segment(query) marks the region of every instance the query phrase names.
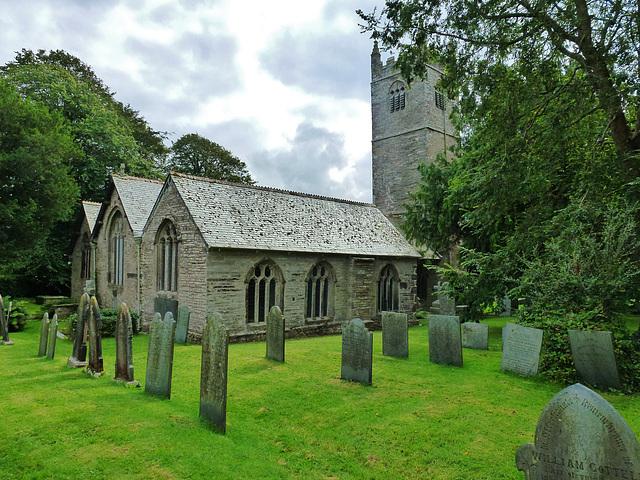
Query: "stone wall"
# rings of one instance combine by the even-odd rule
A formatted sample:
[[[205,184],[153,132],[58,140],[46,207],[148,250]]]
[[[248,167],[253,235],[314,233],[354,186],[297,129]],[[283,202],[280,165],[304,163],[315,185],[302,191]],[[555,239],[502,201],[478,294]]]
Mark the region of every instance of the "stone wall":
[[[82,257],[83,251],[83,239],[85,235],[90,239],[90,232],[86,216],[83,221],[78,234],[71,254],[69,258],[71,265],[70,299],[71,298],[78,301],[84,292],[84,289],[87,279],[81,278]],[[95,252],[92,252],[92,257],[91,261],[94,262]]]

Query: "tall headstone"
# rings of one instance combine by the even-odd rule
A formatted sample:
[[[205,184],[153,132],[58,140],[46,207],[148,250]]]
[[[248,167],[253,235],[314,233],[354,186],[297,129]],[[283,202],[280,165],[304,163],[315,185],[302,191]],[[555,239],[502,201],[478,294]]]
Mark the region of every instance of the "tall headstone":
[[[174,350],[175,332],[175,322],[171,312],[167,312],[163,320],[160,314],[156,312],[150,326],[147,364],[145,386],[145,391],[151,395],[170,398],[171,394],[171,382]]]
[[[178,310],[178,317],[176,325],[175,343],[180,344],[185,344],[187,341],[188,330],[190,319],[190,311],[188,306],[181,306]]]
[[[619,413],[601,396],[580,384],[574,384],[555,395],[545,407],[538,421],[535,434],[535,442],[522,445],[516,453],[516,465],[519,471],[523,471],[527,480],[575,479],[628,479],[640,479],[640,446],[632,430]]]
[[[87,350],[88,325],[90,305],[90,296],[86,293],[84,293],[80,300],[78,308],[77,319],[73,349],[72,354],[68,359],[67,364],[70,368],[79,368],[87,366],[86,358]]]
[[[220,315],[216,312],[208,318],[203,332],[202,341],[202,350],[200,396],[200,404],[199,415],[212,424],[217,429],[225,434],[226,429],[227,378],[228,368],[228,349],[229,335]]]
[[[568,330],[568,336],[572,355],[577,373],[585,382],[598,387],[620,389],[621,385],[614,350],[613,333],[604,331],[590,331]]]
[[[373,334],[368,331],[364,323],[361,319],[357,318],[352,320],[343,328],[342,337],[342,352],[341,379],[368,384],[372,384],[372,366]]]
[[[460,320],[458,316],[448,315],[428,315],[429,360],[433,363],[444,365],[456,366],[463,367],[462,342]]]
[[[384,356],[388,356],[402,358],[407,358],[409,355],[408,332],[408,318],[407,314],[394,312],[382,312],[382,351]]]
[[[469,322],[462,323],[462,344],[463,348],[466,348],[480,350],[488,350],[488,340],[489,336],[488,334],[489,328],[488,324]]]
[[[104,370],[102,350],[101,331],[101,318],[100,311],[96,297],[95,296],[90,298],[88,330],[89,340],[89,360],[88,369],[95,374],[102,374]]]
[[[266,326],[266,358],[280,362],[285,362],[285,320],[283,314],[278,306],[272,306],[267,317]]]
[[[126,382],[134,382],[134,371],[132,347],[133,335],[133,327],[130,313],[126,304],[121,302],[118,312],[117,320],[115,328],[116,346],[116,355],[115,372],[114,379]]]
[[[54,314],[50,324],[48,335],[48,344],[47,359],[51,360],[54,359],[55,353],[56,344],[58,327],[58,319],[57,314]]]
[[[501,372],[510,371],[522,375],[537,375],[543,336],[543,330],[509,323],[507,323],[502,332],[503,350],[501,364]]]
[[[12,345],[15,343],[9,339],[9,332],[8,319],[5,313],[3,300],[0,295],[0,335],[2,336],[2,340],[0,340],[0,344],[7,345]]]
[[[47,352],[47,348],[49,332],[50,321],[49,320],[49,316],[47,312],[45,312],[41,324],[40,335],[38,357],[46,356]]]

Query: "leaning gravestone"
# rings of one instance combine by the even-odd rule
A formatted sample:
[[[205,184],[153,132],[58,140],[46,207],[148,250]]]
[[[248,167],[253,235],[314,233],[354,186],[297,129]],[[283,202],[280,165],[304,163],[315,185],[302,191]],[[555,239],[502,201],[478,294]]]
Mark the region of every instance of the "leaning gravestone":
[[[115,328],[116,346],[116,359],[114,379],[126,382],[134,382],[134,371],[132,347],[133,331],[131,316],[126,304],[122,303],[119,309]]]
[[[67,364],[69,368],[79,368],[87,366],[86,358],[87,350],[86,341],[87,343],[88,324],[90,305],[90,296],[86,293],[81,297],[78,309],[74,343],[72,354],[68,359]]]
[[[372,384],[372,364],[373,334],[368,331],[364,323],[361,319],[357,318],[352,320],[343,328],[342,337],[342,352],[341,379],[368,384]]]
[[[462,344],[461,331],[459,317],[450,315],[428,315],[428,330],[429,352],[429,358],[432,363],[443,365],[458,366],[463,367]]]
[[[462,324],[462,344],[463,348],[466,348],[480,350],[488,350],[488,334],[489,328],[488,324],[477,323],[473,322],[466,322]]]
[[[516,465],[519,471],[523,471],[527,480],[578,479],[588,480],[621,479],[640,479],[640,446],[633,432],[620,414],[601,396],[580,384],[574,384],[555,395],[543,410],[536,427],[535,442],[523,445],[518,450],[516,456]]]
[[[0,335],[2,336],[2,340],[0,340],[0,344],[7,345],[12,345],[15,343],[9,339],[9,333],[8,318],[5,316],[4,305],[2,297],[0,295]]]
[[[501,372],[510,371],[522,375],[536,375],[538,371],[543,334],[544,330],[508,323],[503,329],[502,339],[503,343],[503,350],[501,364]]]
[[[176,326],[175,343],[180,344],[185,344],[187,341],[188,330],[190,319],[190,311],[188,306],[181,306],[178,310],[178,316]]]
[[[88,331],[89,349],[89,359],[88,370],[94,374],[102,374],[104,370],[102,350],[101,331],[101,318],[100,311],[96,297],[95,296],[90,298],[89,311]]]
[[[145,391],[151,395],[170,398],[171,394],[171,382],[173,362],[175,333],[175,322],[171,312],[167,312],[163,321],[160,314],[156,312],[150,326],[147,364],[145,386]]]
[[[57,314],[54,314],[50,324],[48,335],[48,346],[47,359],[50,360],[54,359],[58,327],[58,319]]]
[[[621,387],[614,351],[613,332],[568,330],[568,334],[572,355],[577,373],[585,382],[598,387],[620,389]]]
[[[408,314],[392,312],[382,312],[382,351],[384,356],[388,356],[400,358],[406,358],[409,356],[408,333]]]
[[[279,306],[272,306],[267,317],[266,326],[266,358],[280,362],[285,362],[285,321]]]
[[[227,377],[228,367],[228,347],[229,335],[219,313],[214,313],[208,320],[203,332],[202,341],[202,350],[200,396],[200,404],[199,415],[213,424],[215,428],[225,434],[226,428]]]
[[[50,325],[49,316],[47,312],[45,312],[41,323],[40,336],[39,346],[38,357],[44,357],[47,353],[47,349],[49,330]]]

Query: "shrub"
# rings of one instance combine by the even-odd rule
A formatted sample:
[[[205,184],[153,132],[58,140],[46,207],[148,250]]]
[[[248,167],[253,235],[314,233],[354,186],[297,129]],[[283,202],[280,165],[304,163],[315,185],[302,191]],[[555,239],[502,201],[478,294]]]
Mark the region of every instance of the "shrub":
[[[3,300],[5,316],[9,315],[7,320],[9,332],[16,332],[24,330],[27,318],[25,307],[26,302],[19,300],[13,300],[9,297],[4,297]]]
[[[102,328],[101,329],[101,335],[103,338],[112,337],[115,335],[115,328],[117,320],[118,310],[116,309],[101,309],[100,311]],[[70,337],[74,340],[77,323],[77,314],[70,315],[68,320],[70,327]],[[136,313],[130,312],[132,319],[133,334],[138,334],[138,328],[137,330],[139,315]]]

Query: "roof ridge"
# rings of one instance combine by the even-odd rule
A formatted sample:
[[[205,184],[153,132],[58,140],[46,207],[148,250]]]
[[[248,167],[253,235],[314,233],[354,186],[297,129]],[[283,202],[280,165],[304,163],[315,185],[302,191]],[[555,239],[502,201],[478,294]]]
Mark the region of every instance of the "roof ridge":
[[[102,205],[102,202],[95,202],[87,200],[83,200],[82,203],[83,204],[87,204],[91,205],[98,206]]]
[[[124,174],[112,173],[111,174],[112,178],[116,178],[128,180],[136,180],[145,181],[153,183],[164,184],[164,181],[160,180],[133,176]]]
[[[286,194],[289,195],[315,199],[362,206],[375,207],[373,203],[361,202],[351,200],[306,193],[289,190],[250,184],[239,183],[203,177],[173,171],[169,173],[174,177],[181,177],[193,180],[232,186],[248,188],[262,191]]]

